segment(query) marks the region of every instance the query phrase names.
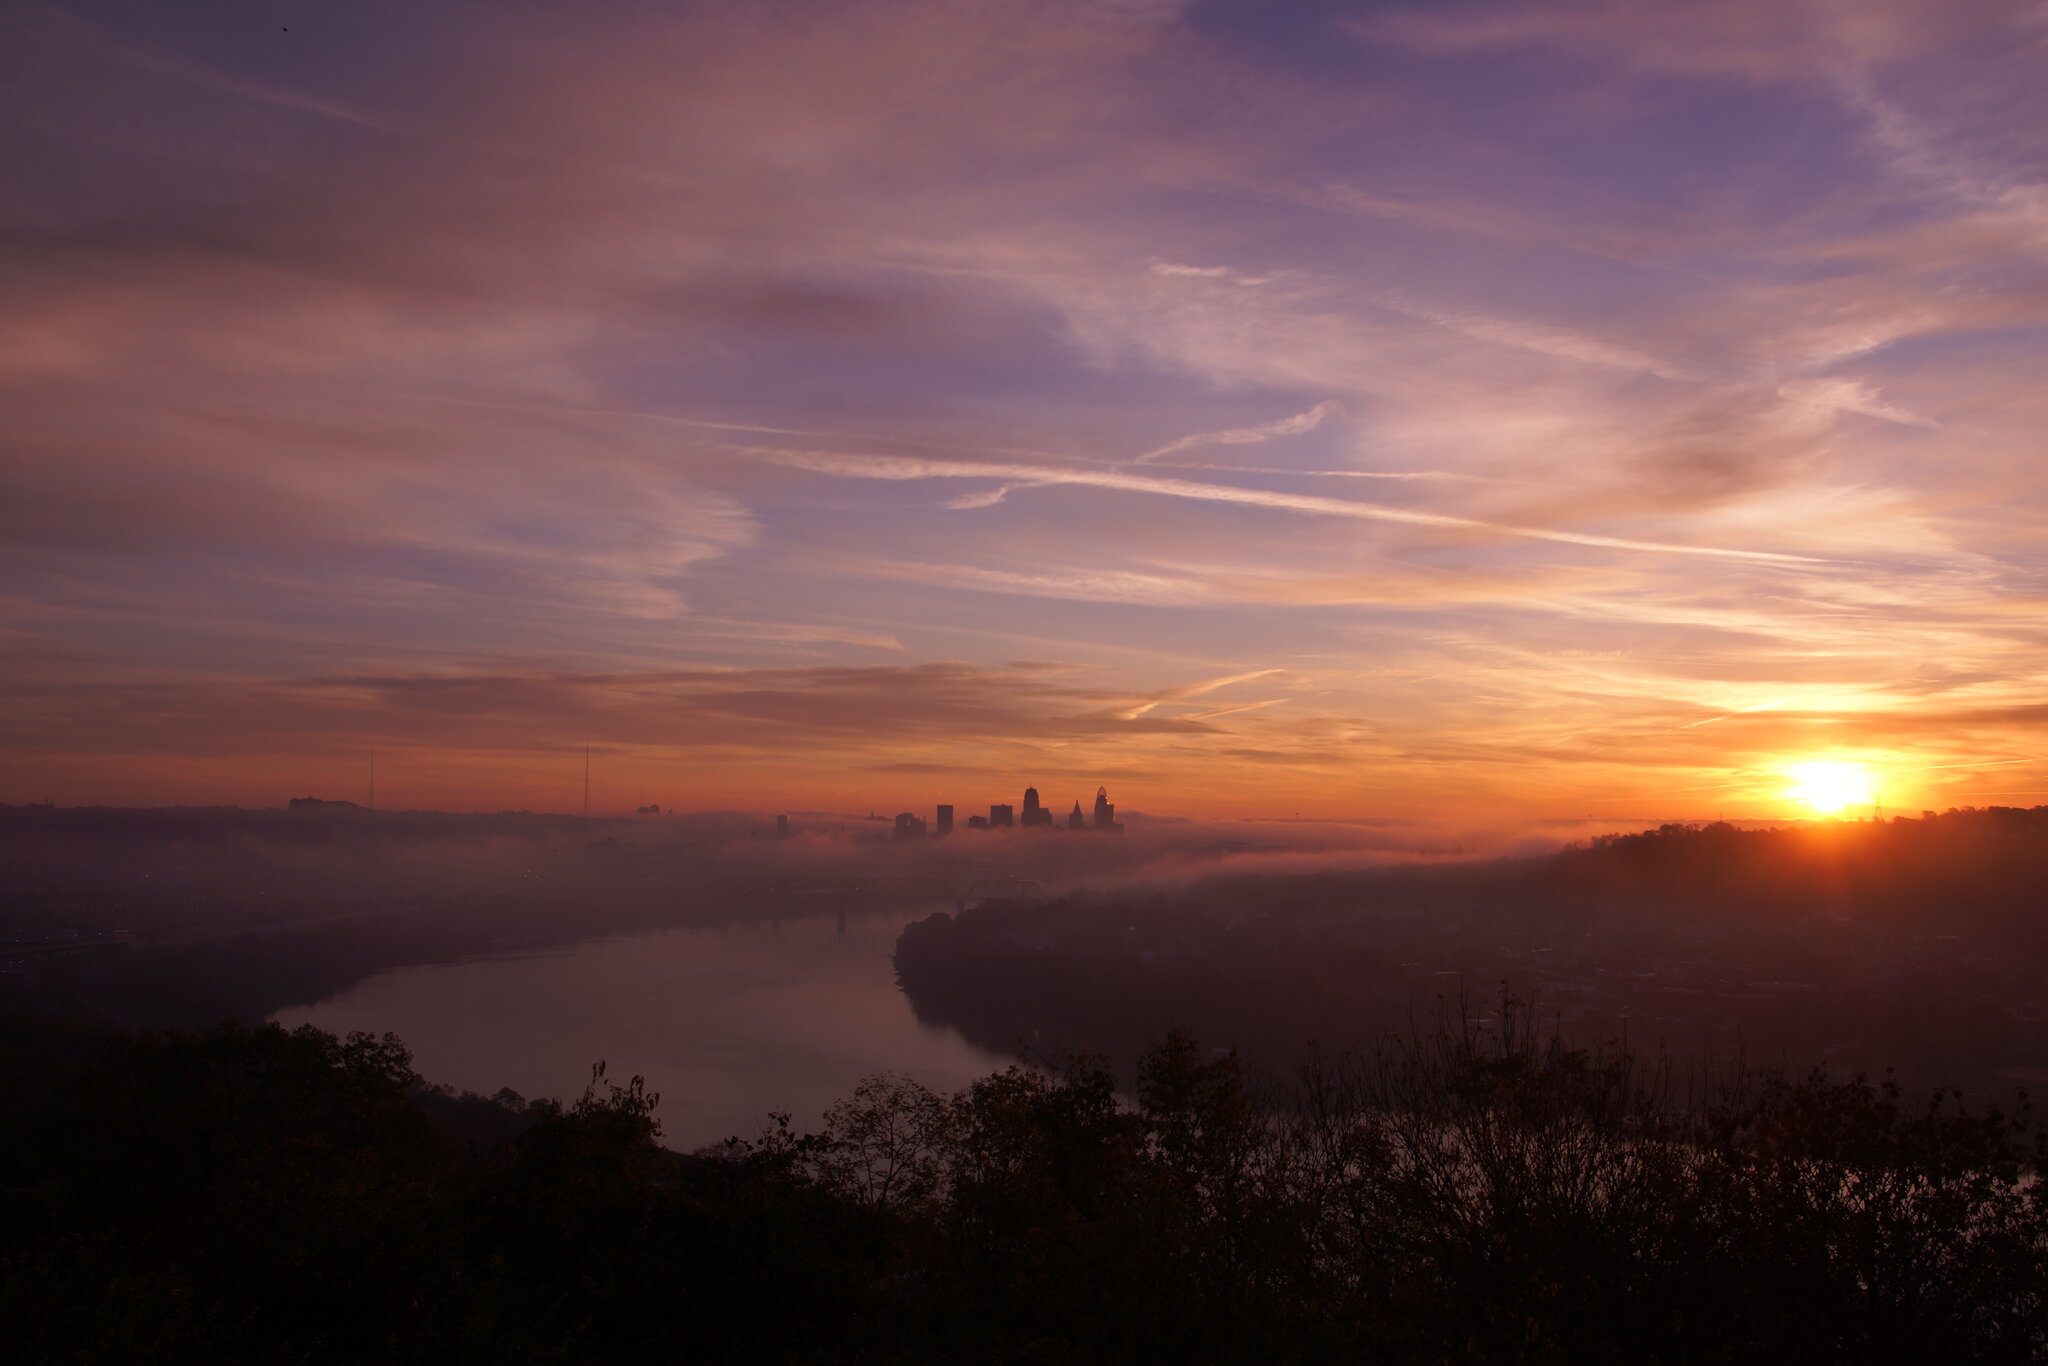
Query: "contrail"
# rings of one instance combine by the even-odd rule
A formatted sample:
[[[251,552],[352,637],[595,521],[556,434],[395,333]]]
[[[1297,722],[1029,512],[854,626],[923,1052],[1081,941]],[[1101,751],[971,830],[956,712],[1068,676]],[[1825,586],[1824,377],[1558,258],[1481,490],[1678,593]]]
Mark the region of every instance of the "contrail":
[[[1317,495],[1276,492],[1108,469],[1079,469],[897,456],[867,456],[828,451],[773,450],[734,444],[726,449],[760,460],[837,477],[894,481],[938,479],[984,479],[1041,485],[1073,485],[1344,518],[1469,531],[1555,543],[1640,552],[1783,564],[1824,565],[1825,560],[1787,553],[1680,544],[1523,526]]]

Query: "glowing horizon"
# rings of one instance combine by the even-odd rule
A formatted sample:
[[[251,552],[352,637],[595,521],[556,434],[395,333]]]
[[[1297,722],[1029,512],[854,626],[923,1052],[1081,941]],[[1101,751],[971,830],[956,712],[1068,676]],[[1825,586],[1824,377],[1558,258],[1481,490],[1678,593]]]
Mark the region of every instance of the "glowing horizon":
[[[1121,808],[1165,814],[1479,824],[1812,816],[1866,773],[1887,811],[2048,802],[2048,95],[2048,22],[2028,3],[1308,4],[909,2],[641,8],[603,14],[483,6],[258,7],[30,6],[0,22],[0,141],[27,192],[0,210],[0,565],[0,802],[275,804],[294,794],[362,799],[375,750],[380,806],[576,810],[584,746],[596,751],[593,809],[975,809],[1036,784],[1056,808],[1106,782]],[[1843,764],[1810,791],[1790,770]]]

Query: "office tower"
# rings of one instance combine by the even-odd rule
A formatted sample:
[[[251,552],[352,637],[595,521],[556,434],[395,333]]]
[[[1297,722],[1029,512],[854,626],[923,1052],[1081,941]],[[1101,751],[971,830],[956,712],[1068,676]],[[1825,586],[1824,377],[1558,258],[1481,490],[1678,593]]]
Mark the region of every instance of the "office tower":
[[[910,812],[901,812],[894,819],[894,833],[897,838],[920,838],[926,834],[926,824],[921,818]]]
[[[1099,786],[1094,805],[1093,828],[1099,831],[1110,832],[1120,831],[1122,827],[1115,819],[1115,806],[1108,801],[1105,787]]]
[[[1020,823],[1026,828],[1043,826],[1050,827],[1054,824],[1051,812],[1042,806],[1036,787],[1027,787],[1024,797]]]
[[[954,809],[951,804],[943,803],[937,805],[935,831],[936,835],[943,836],[948,835],[953,831]]]
[[[1080,802],[1077,798],[1067,819],[1067,829],[1071,831],[1079,831],[1086,829],[1086,820]]]
[[[1014,811],[1010,804],[991,804],[988,821],[991,828],[1011,828],[1015,826]]]

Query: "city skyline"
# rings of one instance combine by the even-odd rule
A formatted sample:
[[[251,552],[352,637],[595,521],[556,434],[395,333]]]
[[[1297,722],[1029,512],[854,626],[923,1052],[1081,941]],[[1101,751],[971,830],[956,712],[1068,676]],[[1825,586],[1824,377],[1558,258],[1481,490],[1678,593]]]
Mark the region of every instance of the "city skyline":
[[[1021,807],[1006,803],[991,803],[986,815],[970,815],[961,830],[1040,829],[1098,833],[1121,833],[1125,827],[1116,818],[1116,806],[1108,800],[1106,784],[1098,786],[1091,812],[1084,814],[1079,797],[1064,821],[1041,802],[1036,785],[1026,787]],[[954,833],[954,803],[935,803],[934,819],[928,823],[914,811],[900,811],[894,818],[894,835],[899,838],[943,837]],[[786,815],[778,817],[778,834],[786,837],[793,832]]]

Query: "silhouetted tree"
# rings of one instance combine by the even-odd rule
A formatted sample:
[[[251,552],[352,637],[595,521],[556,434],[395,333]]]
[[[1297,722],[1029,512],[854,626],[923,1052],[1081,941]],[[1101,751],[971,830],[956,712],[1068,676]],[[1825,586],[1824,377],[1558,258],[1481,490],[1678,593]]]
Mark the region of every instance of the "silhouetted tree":
[[[262,1027],[117,1040],[98,1060],[24,1089],[0,1154],[0,1302],[14,1359],[33,1361],[1082,1361],[1697,1361],[2048,1360],[2048,1154],[2030,1108],[1975,1107],[1947,1090],[1910,1105],[1896,1083],[1731,1070],[1687,1082],[1621,1048],[1573,1049],[1512,998],[1360,1054],[1312,1057],[1290,1084],[1248,1078],[1238,1058],[1173,1033],[1140,1061],[1131,1103],[1096,1058],[1008,1069],[946,1098],[901,1077],[864,1082],[810,1135],[777,1116],[762,1135],[686,1156],[660,1147],[654,1095],[598,1070],[577,1102],[504,1103],[509,1140],[486,1148],[451,1142],[426,1119],[426,1094],[397,1040]]]

